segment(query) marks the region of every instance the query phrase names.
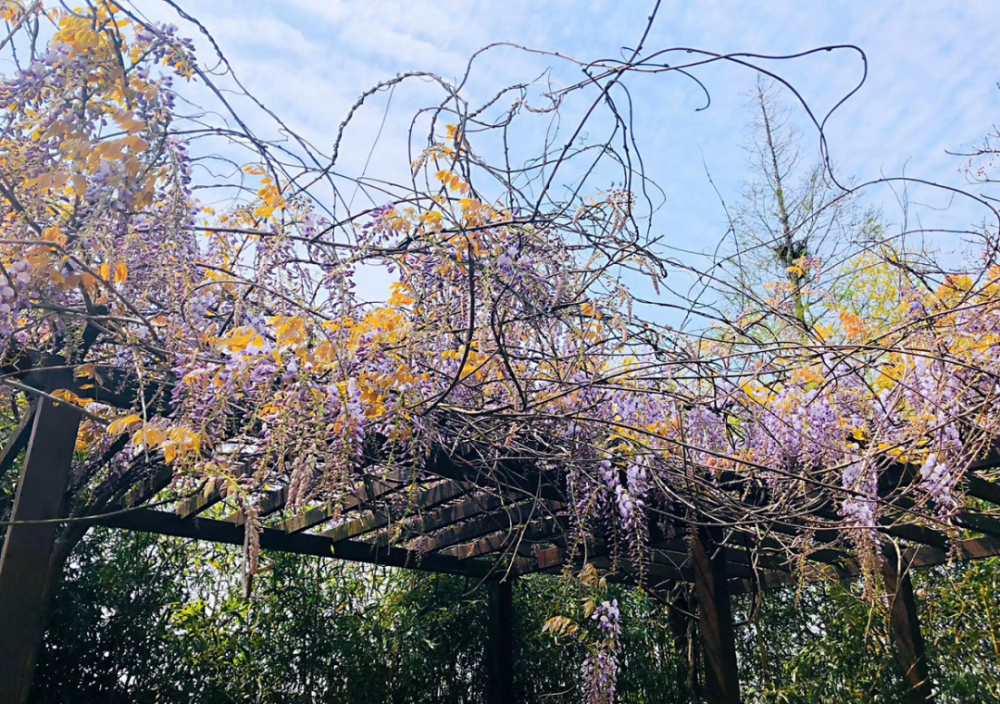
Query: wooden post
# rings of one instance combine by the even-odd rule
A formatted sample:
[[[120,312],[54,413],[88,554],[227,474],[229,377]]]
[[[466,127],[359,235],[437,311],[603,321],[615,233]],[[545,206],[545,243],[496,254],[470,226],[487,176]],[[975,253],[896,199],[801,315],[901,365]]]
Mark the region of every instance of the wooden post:
[[[67,403],[58,403],[43,397],[39,401],[18,484],[11,519],[14,524],[8,527],[0,561],[0,704],[19,704],[26,703],[46,623],[50,559],[59,526],[57,522],[17,526],[18,521],[38,521],[60,517],[81,415]]]
[[[700,654],[698,648],[698,639],[694,637],[694,621],[688,615],[697,612],[697,600],[689,586],[685,583],[683,592],[668,604],[669,610],[669,621],[678,658],[685,662],[685,674],[687,687],[692,697],[696,700],[701,701]]]
[[[491,582],[489,586],[489,645],[487,655],[487,664],[489,673],[487,699],[490,704],[512,704],[513,700],[513,579],[497,582]]]
[[[882,572],[889,601],[891,634],[897,659],[907,686],[906,701],[912,704],[927,704],[934,701],[933,688],[928,666],[923,638],[920,629],[915,598],[909,572],[905,570],[900,574],[898,568],[899,554],[894,546],[887,545],[883,551]]]
[[[695,575],[695,587],[698,598],[699,624],[705,664],[705,684],[707,700],[713,704],[740,704],[741,700],[730,598],[728,587],[724,552],[717,548],[720,541],[718,531],[702,527],[692,526],[691,553]]]

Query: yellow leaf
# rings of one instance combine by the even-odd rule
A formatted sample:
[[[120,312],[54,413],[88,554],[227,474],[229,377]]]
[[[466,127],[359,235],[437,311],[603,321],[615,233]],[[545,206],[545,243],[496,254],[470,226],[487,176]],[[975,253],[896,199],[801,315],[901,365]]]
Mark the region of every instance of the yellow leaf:
[[[844,332],[851,338],[857,338],[862,336],[864,332],[864,322],[862,318],[848,311],[842,311],[839,317]]]
[[[128,271],[127,267],[124,263],[120,263],[116,266],[115,273],[115,283],[118,284],[123,283],[127,280],[128,276]]]
[[[75,196],[80,197],[85,196],[88,188],[88,184],[86,178],[78,173],[70,177],[71,186]]]
[[[392,284],[393,293],[389,299],[388,304],[393,307],[399,307],[414,304],[414,299],[402,291],[405,287],[403,284],[397,283]]]
[[[43,231],[42,236],[44,240],[61,244],[64,244],[66,240],[65,236],[62,234],[60,229],[56,228],[48,228]]]
[[[136,432],[132,438],[132,445],[144,445],[147,447],[156,447],[166,439],[166,434],[160,429],[147,427]]]
[[[178,449],[176,443],[168,440],[162,444],[161,449],[163,450],[165,462],[168,464],[172,464],[178,453]]]
[[[122,141],[126,143],[132,153],[140,153],[147,150],[149,146],[147,141],[136,135],[131,135],[122,139]]]
[[[74,378],[93,378],[96,373],[96,368],[94,364],[90,363],[78,366],[74,371]]]
[[[218,341],[219,346],[225,347],[235,352],[243,351],[250,346],[262,346],[263,340],[259,334],[251,327],[247,326],[243,326],[235,329],[228,334],[227,337]]]
[[[87,404],[90,402],[81,398],[72,391],[65,389],[57,389],[52,392],[52,396],[67,402],[82,406]]]
[[[135,414],[130,414],[132,415],[117,419],[108,425],[107,432],[112,435],[119,435],[128,429],[129,426],[142,421],[141,417]]]

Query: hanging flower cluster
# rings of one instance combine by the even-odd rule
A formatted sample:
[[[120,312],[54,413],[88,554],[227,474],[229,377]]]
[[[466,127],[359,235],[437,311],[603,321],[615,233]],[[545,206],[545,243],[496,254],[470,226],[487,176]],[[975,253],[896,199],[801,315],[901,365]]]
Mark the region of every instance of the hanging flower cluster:
[[[618,664],[615,650],[621,635],[620,618],[617,600],[605,601],[598,604],[589,618],[596,623],[601,637],[585,660],[583,666],[584,700],[585,704],[614,704]]]

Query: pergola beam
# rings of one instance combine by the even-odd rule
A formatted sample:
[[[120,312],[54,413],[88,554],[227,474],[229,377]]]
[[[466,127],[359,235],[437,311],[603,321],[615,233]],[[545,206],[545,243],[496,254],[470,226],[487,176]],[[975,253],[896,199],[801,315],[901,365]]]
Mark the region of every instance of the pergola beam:
[[[917,612],[917,606],[908,569],[895,546],[889,544],[883,549],[882,572],[889,601],[890,627],[896,655],[907,688],[906,697],[909,704],[928,704],[934,701],[933,688]]]
[[[713,704],[740,704],[741,699],[736,656],[735,637],[728,584],[727,566],[723,552],[718,549],[722,544],[720,529],[710,529],[703,526],[693,526],[691,538],[691,555],[694,567],[702,650],[704,654],[707,697]]]
[[[489,566],[473,561],[462,561],[452,557],[440,555],[424,555],[398,547],[380,547],[371,543],[350,540],[338,541],[319,535],[300,533],[289,533],[271,528],[264,528],[260,535],[260,545],[263,549],[328,558],[332,557],[371,564],[452,574],[481,578],[489,575]],[[245,538],[244,528],[227,521],[201,518],[183,519],[170,512],[147,509],[137,509],[124,513],[93,520],[93,524],[136,531],[242,546]]]
[[[50,563],[59,527],[58,522],[45,522],[60,518],[81,416],[70,404],[44,397],[39,400],[17,488],[11,518],[0,558],[0,704],[17,704],[27,701],[37,657],[42,641],[48,609]]]
[[[489,635],[487,653],[488,685],[487,700],[488,704],[513,704],[514,648],[513,622],[514,618],[513,599],[513,580],[509,578],[502,581],[493,581],[488,585]]]

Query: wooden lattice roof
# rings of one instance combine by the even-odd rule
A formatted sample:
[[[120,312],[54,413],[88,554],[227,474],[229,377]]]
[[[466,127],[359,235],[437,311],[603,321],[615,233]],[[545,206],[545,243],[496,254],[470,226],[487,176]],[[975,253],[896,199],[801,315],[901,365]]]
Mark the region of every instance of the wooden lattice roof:
[[[572,530],[565,487],[557,480],[518,462],[482,464],[472,446],[436,449],[420,472],[383,468],[374,455],[351,491],[293,514],[286,506],[287,486],[273,486],[256,504],[256,513],[263,518],[261,548],[485,578],[557,571],[589,563],[624,582],[641,583],[655,593],[675,581],[695,581],[688,540],[692,522],[685,516],[650,515],[648,558],[639,566],[626,554],[614,553],[598,539],[581,543]],[[860,568],[848,551],[837,548],[837,531],[822,526],[836,515],[831,500],[820,497],[809,501],[809,514],[797,522],[777,521],[765,525],[734,526],[722,531],[720,549],[732,587],[737,591],[796,583],[796,579],[858,575]],[[195,495],[176,501],[171,508],[128,506],[132,498],[125,496],[122,510],[91,519],[94,524],[240,545],[244,543],[243,513],[225,497],[222,483],[206,482]],[[903,543],[905,564],[916,567],[1000,554],[1000,521],[971,505],[956,514],[954,525],[983,536],[957,541],[943,531],[920,523],[886,519],[879,532]],[[42,390],[68,386],[80,395],[125,408],[135,403],[135,393],[126,374],[117,370],[102,370],[104,384],[94,389],[65,373],[66,367],[31,354],[22,368],[8,367],[7,375],[25,386]],[[986,478],[987,471],[1000,466],[1000,454],[993,453],[970,469],[964,493],[973,499],[1000,507],[1000,486]],[[898,489],[908,481],[905,469],[885,473],[879,489],[883,499],[905,516],[913,501]],[[31,425],[27,418],[0,455],[0,470],[6,470],[28,442]],[[808,533],[817,545],[803,561],[791,558],[783,546],[789,539]],[[169,469],[160,465],[141,487],[144,497],[166,488],[171,479]],[[152,386],[144,389],[148,406],[165,403]],[[735,495],[744,489],[737,481],[728,490]],[[805,564],[804,575],[794,572]]]

